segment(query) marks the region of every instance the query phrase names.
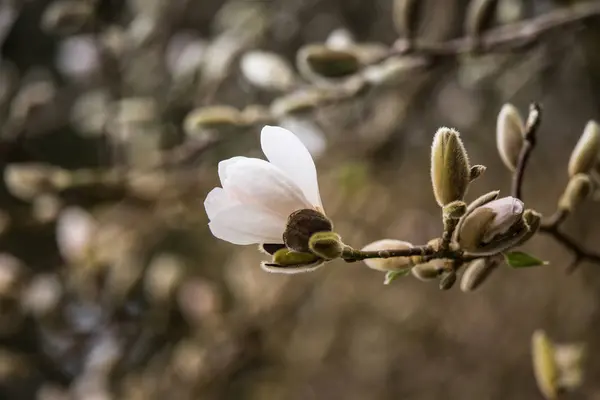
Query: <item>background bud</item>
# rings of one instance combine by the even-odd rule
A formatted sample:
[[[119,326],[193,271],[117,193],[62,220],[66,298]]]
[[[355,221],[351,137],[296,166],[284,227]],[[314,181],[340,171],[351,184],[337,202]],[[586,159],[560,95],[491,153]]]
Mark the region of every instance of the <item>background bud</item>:
[[[433,189],[436,200],[441,207],[454,201],[463,199],[470,181],[470,168],[467,153],[457,131],[452,129],[443,127],[438,130],[434,137],[431,154],[431,174]]]
[[[543,331],[539,330],[534,332],[532,339],[532,358],[534,373],[538,386],[543,395],[548,399],[556,399],[558,392],[558,370],[554,356],[554,347],[551,342]]]
[[[592,183],[589,176],[585,174],[576,174],[570,179],[564,192],[559,201],[558,207],[562,210],[571,212],[584,200],[588,197],[592,189]]]
[[[311,252],[326,260],[332,260],[340,257],[342,253],[344,246],[339,235],[333,232],[317,232],[310,237],[309,242],[309,247]]]
[[[242,73],[248,82],[261,89],[274,90],[288,90],[293,86],[295,79],[294,73],[292,68],[284,58],[277,54],[269,52],[256,50],[248,52],[240,59],[240,68]]]
[[[497,130],[496,134],[497,140],[497,146],[501,159],[510,171],[515,171],[520,153],[523,145],[525,128],[523,120],[518,111],[513,105],[507,103],[502,108],[497,119]]]
[[[412,263],[410,257],[393,257],[389,258],[381,258],[365,259],[364,262],[369,268],[381,271],[399,271],[411,267]],[[413,247],[411,243],[404,241],[389,239],[383,239],[371,243],[365,246],[362,251],[398,250],[407,249]]]
[[[589,173],[592,169],[597,161],[597,158],[600,151],[600,126],[594,121],[589,121],[586,126],[582,134],[571,155],[568,166],[568,171],[570,178],[580,173]]]
[[[497,258],[483,258],[477,259],[468,264],[462,276],[460,288],[464,292],[469,292],[477,289],[491,274],[499,264],[498,260]]]

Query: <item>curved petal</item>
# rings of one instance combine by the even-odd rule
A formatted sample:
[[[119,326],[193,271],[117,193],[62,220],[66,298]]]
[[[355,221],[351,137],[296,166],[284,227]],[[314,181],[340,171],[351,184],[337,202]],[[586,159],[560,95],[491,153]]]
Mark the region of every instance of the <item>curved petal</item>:
[[[238,245],[255,244],[270,242],[281,242],[286,223],[286,218],[274,214],[254,206],[248,205],[237,205],[222,211],[218,213],[214,216],[209,224],[211,231],[215,237]]]
[[[249,204],[259,208],[271,211],[286,219],[292,213],[300,209],[313,207],[303,194],[301,189],[278,168],[265,160],[246,158],[227,167],[223,187],[227,194],[243,204]]]
[[[236,156],[225,160],[220,161],[218,165],[218,173],[222,187],[224,182],[227,178],[229,169],[233,166],[239,162],[243,162],[244,160],[248,160],[252,158],[240,156]]]
[[[265,126],[261,132],[261,146],[263,151],[270,162],[279,168],[293,180],[302,190],[305,196],[313,206],[317,206],[322,207],[315,164],[309,152],[300,139],[291,132],[283,128],[275,126]]]
[[[240,202],[228,194],[222,187],[217,187],[209,192],[204,202],[204,206],[209,219],[212,220],[216,214],[224,210],[241,204]]]

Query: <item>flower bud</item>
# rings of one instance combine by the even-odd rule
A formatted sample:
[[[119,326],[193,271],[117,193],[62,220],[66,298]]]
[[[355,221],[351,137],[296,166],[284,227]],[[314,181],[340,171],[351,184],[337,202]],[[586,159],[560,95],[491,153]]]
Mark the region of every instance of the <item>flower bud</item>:
[[[478,178],[485,172],[487,168],[483,165],[475,165],[470,168],[470,173],[469,177],[471,182]]]
[[[425,263],[416,265],[410,270],[414,277],[422,281],[430,281],[436,279],[441,275],[444,270],[444,266],[446,261],[442,259],[435,259]]]
[[[457,275],[455,271],[449,271],[442,273],[439,285],[440,290],[448,290],[452,288],[455,283],[457,279]]]
[[[364,262],[369,268],[381,271],[400,271],[409,268],[413,265],[410,257],[393,257],[389,258],[381,258],[365,259]],[[362,251],[399,250],[412,248],[414,246],[409,242],[391,239],[383,239],[371,243],[365,246]]]
[[[344,245],[339,235],[333,232],[317,232],[310,237],[309,242],[309,247],[311,252],[326,260],[331,260],[341,257],[344,247]]]
[[[535,210],[527,209],[523,215],[523,219],[527,227],[527,232],[513,247],[521,246],[533,237],[538,231],[541,225],[541,221],[542,217],[540,213],[536,212]]]
[[[490,28],[494,21],[498,0],[471,0],[467,9],[467,14],[465,20],[465,32],[467,36],[474,37],[479,37],[483,31]]]
[[[497,119],[497,130],[496,134],[497,140],[497,146],[501,159],[510,171],[515,171],[524,141],[525,126],[523,120],[518,111],[512,104],[505,104],[502,108]]]
[[[597,161],[597,158],[600,151],[600,126],[594,121],[589,121],[586,126],[583,132],[571,155],[568,166],[568,172],[570,177],[573,177],[577,174],[582,173],[586,174],[590,172]]]
[[[460,288],[464,292],[468,292],[476,290],[491,274],[499,264],[499,260],[496,258],[487,257],[489,258],[480,258],[475,260],[468,264],[462,276]]]
[[[410,0],[395,0],[393,4],[393,20],[396,30],[402,37],[410,38],[415,37],[420,19],[418,14],[423,11],[424,8],[420,1]]]
[[[467,209],[466,203],[462,201],[454,201],[449,203],[443,207],[443,212],[444,218],[454,219],[458,219],[464,215]]]
[[[331,232],[333,226],[331,221],[323,214],[313,209],[304,209],[293,212],[288,218],[286,229],[283,235],[284,242],[287,247],[298,252],[306,253],[310,253],[309,240],[316,232]]]
[[[512,197],[505,197],[488,203],[475,209],[464,216],[459,226],[457,237],[458,243],[463,250],[477,255],[491,255],[505,250],[514,246],[529,231],[523,219],[524,205],[520,200]]]
[[[592,190],[592,183],[588,175],[580,173],[575,175],[570,179],[564,192],[559,201],[558,208],[565,211],[571,212],[584,200],[589,196]]]
[[[467,153],[457,131],[449,128],[440,128],[436,133],[434,137],[431,154],[431,174],[433,189],[436,200],[441,207],[454,201],[462,200],[466,192],[470,179],[470,168]]]
[[[241,122],[240,112],[235,108],[228,106],[211,106],[194,109],[186,116],[183,124],[184,130],[188,136],[197,136],[202,133],[207,129],[214,129],[218,131],[235,127]]]

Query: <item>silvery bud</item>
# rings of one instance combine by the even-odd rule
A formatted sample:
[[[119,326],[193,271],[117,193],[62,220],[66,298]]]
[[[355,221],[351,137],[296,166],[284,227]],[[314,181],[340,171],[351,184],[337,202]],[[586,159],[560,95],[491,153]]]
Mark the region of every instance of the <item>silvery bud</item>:
[[[442,207],[454,201],[462,200],[467,190],[470,179],[470,168],[467,153],[457,131],[452,129],[443,127],[438,130],[434,137],[431,154],[431,175],[434,194],[437,202]]]
[[[568,172],[570,177],[574,177],[577,174],[583,173],[586,174],[590,172],[596,163],[598,155],[600,152],[600,126],[594,121],[589,121],[586,126],[583,132],[571,155],[568,166]]]
[[[523,219],[524,205],[520,200],[512,197],[505,197],[490,202],[473,210],[465,215],[458,227],[456,239],[461,249],[473,254],[482,255],[491,255],[505,250],[514,246],[529,231]]]
[[[496,134],[498,151],[503,162],[510,171],[515,171],[524,141],[525,126],[522,118],[517,109],[512,104],[505,104],[502,108],[497,119],[497,130]]]
[[[485,172],[487,168],[483,165],[475,165],[470,168],[470,180],[471,182],[478,178]]]
[[[476,290],[491,274],[495,270],[499,263],[499,259],[497,258],[487,257],[489,258],[480,258],[475,260],[468,264],[462,276],[460,288],[464,292],[468,292]]]
[[[564,192],[559,201],[558,207],[562,210],[571,212],[584,200],[590,195],[593,186],[590,178],[588,175],[580,173],[575,175],[570,179]]]
[[[413,265],[410,257],[393,257],[389,258],[381,258],[365,259],[364,262],[369,268],[381,271],[401,271],[411,267]],[[407,249],[414,247],[411,243],[405,241],[390,239],[383,239],[371,243],[365,246],[362,251],[398,250]]]
[[[324,232],[318,232],[312,235],[309,240],[309,248],[312,253],[326,260],[332,260],[340,257],[345,246],[340,237],[337,233],[328,231]]]

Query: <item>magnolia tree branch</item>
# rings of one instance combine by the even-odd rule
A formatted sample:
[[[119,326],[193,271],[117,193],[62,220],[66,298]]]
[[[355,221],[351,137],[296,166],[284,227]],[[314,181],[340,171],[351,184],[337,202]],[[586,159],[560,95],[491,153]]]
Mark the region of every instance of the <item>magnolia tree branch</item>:
[[[543,15],[523,21],[503,26],[489,30],[476,40],[471,37],[463,37],[454,39],[441,43],[430,43],[408,40],[403,38],[396,41],[391,52],[395,54],[404,54],[408,52],[441,57],[452,56],[475,52],[493,52],[519,49],[531,44],[549,32],[569,26],[600,15],[600,1],[587,1],[573,6],[560,8]]]
[[[600,254],[587,250],[575,240],[560,230],[561,225],[565,221],[569,214],[566,210],[558,209],[555,213],[548,217],[544,218],[540,227],[539,232],[550,236],[574,255],[574,259],[567,269],[568,274],[573,272],[581,262],[588,261],[593,263],[600,264]],[[534,103],[530,105],[530,109],[525,129],[523,146],[519,155],[518,163],[513,175],[512,191],[512,196],[522,200],[522,189],[524,182],[524,175],[531,155],[537,143],[537,133],[541,120],[541,109],[539,105]]]

